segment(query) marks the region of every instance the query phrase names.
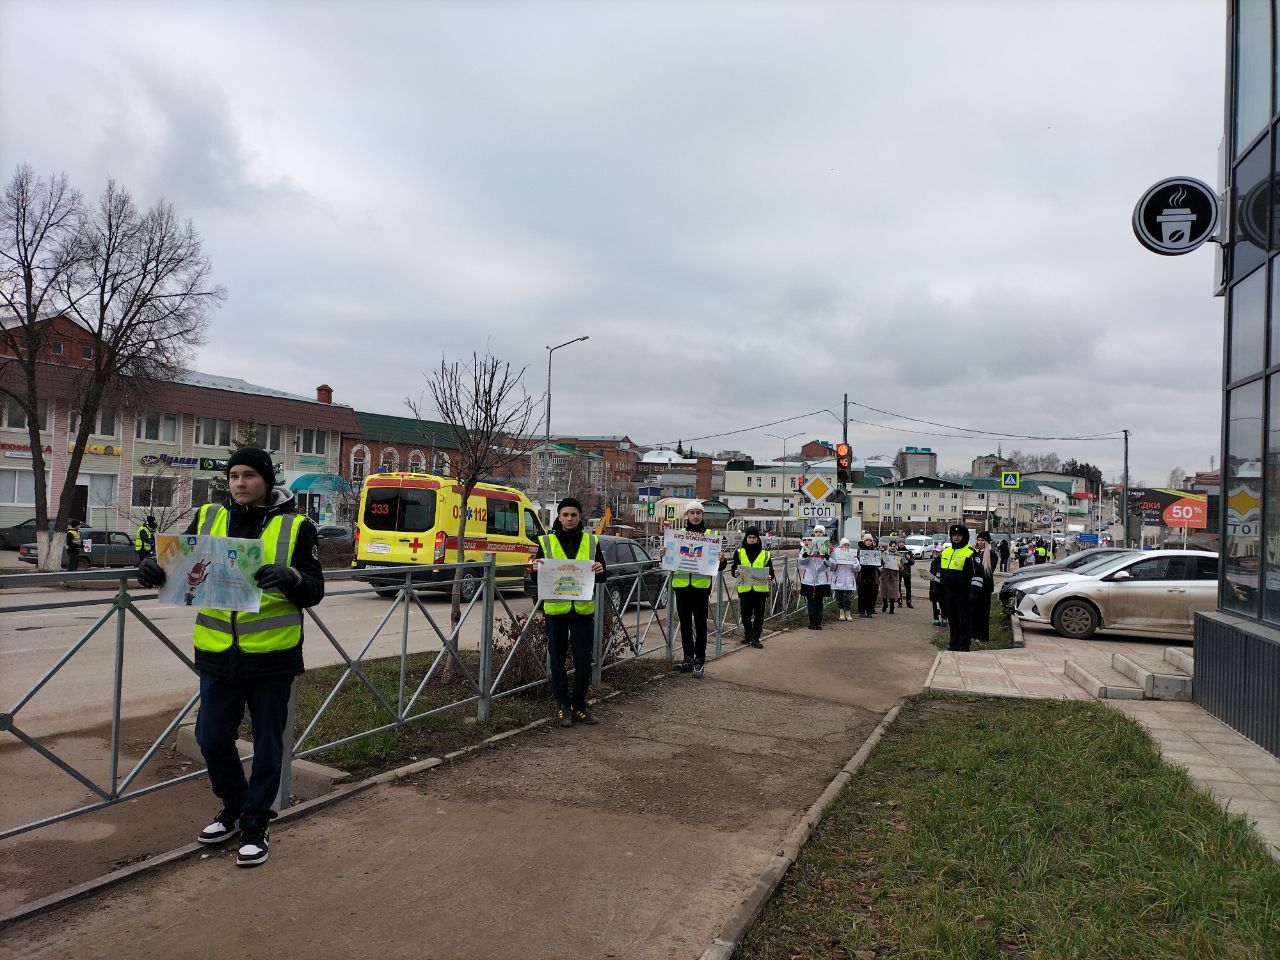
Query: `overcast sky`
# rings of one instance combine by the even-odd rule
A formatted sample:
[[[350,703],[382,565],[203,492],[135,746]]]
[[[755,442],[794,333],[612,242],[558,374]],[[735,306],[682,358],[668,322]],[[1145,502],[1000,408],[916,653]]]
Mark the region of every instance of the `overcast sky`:
[[[216,316],[196,368],[308,395],[323,381],[356,409],[406,415],[402,397],[423,391],[425,371],[479,349],[527,367],[530,393],[545,392],[547,347],[586,333],[591,339],[555,353],[552,432],[629,435],[641,444],[708,436],[853,401],[909,417],[1010,434],[1072,436],[1131,428],[1133,478],[1163,485],[1171,468],[1206,469],[1219,450],[1222,300],[1213,298],[1213,245],[1174,259],[1145,252],[1129,227],[1134,202],[1162,177],[1187,174],[1215,183],[1222,127],[1224,3],[1205,0],[990,2],[410,2],[0,2],[0,170],[64,171],[90,197],[112,176],[147,204],[165,196],[197,224],[229,300]],[[997,440],[928,436],[900,419],[851,406],[850,439],[858,456],[932,445],[943,469],[964,468]],[[827,414],[695,444],[777,457],[782,435],[838,440],[840,424]],[[1004,440],[1004,449],[1057,450],[1120,474],[1120,443]]]

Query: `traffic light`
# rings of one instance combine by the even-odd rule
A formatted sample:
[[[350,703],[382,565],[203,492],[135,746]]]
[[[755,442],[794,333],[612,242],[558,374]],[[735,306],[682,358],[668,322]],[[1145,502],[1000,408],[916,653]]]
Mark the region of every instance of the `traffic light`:
[[[837,458],[837,477],[838,483],[842,485],[848,483],[850,478],[851,454],[851,450],[849,444],[843,441],[835,446]]]
[[[647,515],[652,518],[655,514],[656,510],[655,511],[656,504],[652,501],[647,504]]]

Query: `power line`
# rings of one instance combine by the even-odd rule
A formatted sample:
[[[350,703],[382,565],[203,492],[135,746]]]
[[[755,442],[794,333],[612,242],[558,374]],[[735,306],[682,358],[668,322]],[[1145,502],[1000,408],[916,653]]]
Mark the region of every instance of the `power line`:
[[[729,436],[804,419],[828,411],[821,409],[804,414],[778,420],[749,427],[732,430],[727,432],[688,438],[680,438],[676,441],[664,441],[648,445],[654,447],[662,447],[674,443],[679,443],[686,439],[692,442]]]
[[[1009,439],[1030,440],[1082,440],[1105,439],[1123,439],[1118,436],[1110,436],[1122,432],[1117,430],[1099,434],[1084,436],[1066,436],[1060,437],[1048,436],[1023,435],[970,428],[916,418],[891,412],[852,400],[852,404],[890,417],[947,429],[962,431],[969,434],[982,434]],[[883,426],[879,424],[867,424],[873,426]],[[889,426],[884,429],[894,429]]]
[[[881,424],[850,418],[850,422],[886,430],[898,432],[908,432],[915,435],[973,440],[991,439],[987,437],[966,434],[944,433],[925,431],[914,428]],[[1011,434],[998,434],[1000,439],[1027,440],[1051,440],[1068,441],[1113,440],[1120,441],[1123,437],[1102,435],[1053,437],[1027,436]],[[928,423],[930,421],[916,421]]]

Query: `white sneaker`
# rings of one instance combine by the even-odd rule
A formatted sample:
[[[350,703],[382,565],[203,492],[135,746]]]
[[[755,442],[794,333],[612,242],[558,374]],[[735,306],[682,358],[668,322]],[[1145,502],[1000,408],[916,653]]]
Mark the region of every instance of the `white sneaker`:
[[[245,842],[239,848],[237,858],[237,867],[253,867],[265,862],[268,858],[269,829],[265,827],[259,830],[245,830],[243,838]]]

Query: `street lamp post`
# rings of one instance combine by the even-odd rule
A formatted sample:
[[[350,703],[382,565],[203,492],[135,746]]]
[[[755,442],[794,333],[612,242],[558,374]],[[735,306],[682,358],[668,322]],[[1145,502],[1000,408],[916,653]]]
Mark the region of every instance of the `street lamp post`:
[[[546,346],[548,353],[548,366],[546,400],[545,432],[544,437],[544,456],[547,464],[546,477],[547,486],[543,493],[550,493],[550,454],[549,450],[550,438],[551,410],[551,383],[552,355],[557,350],[572,344],[588,340],[590,335],[584,335],[554,346]]]
[[[786,441],[802,435],[802,433],[798,433],[786,436],[785,437],[766,433],[765,435],[781,441],[782,447],[782,462],[784,473],[784,482],[786,475]],[[779,518],[779,543],[784,532],[785,522],[785,485],[780,497]]]

